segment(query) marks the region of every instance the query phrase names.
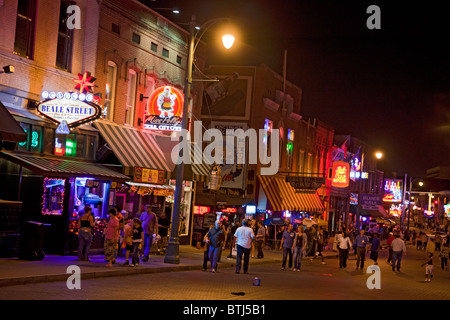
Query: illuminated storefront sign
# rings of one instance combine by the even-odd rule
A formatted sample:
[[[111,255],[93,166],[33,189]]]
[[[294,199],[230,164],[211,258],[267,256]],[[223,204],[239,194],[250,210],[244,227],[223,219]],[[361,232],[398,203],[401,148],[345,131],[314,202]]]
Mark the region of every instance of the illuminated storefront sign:
[[[349,174],[350,168],[349,163],[342,161],[335,161],[333,163],[331,179],[331,183],[333,187],[342,188],[348,187],[349,183],[349,178],[350,178]]]
[[[136,167],[135,170],[134,177],[134,181],[137,182],[149,183],[160,184],[164,184],[164,171],[162,170],[157,170],[144,168]]]
[[[101,114],[101,108],[96,104],[79,100],[68,99],[64,98],[57,98],[45,101],[38,105],[38,111],[40,114],[58,124],[64,123],[68,127],[74,127],[98,119]]]
[[[402,202],[402,180],[398,179],[385,179],[384,188],[384,194],[383,201],[386,202],[391,202],[398,203]]]
[[[402,213],[402,206],[401,204],[397,205],[392,204],[390,208],[389,209],[389,214],[395,217],[399,217]]]
[[[163,86],[156,89],[150,96],[147,103],[147,112],[149,113],[144,116],[144,129],[171,131],[181,131],[182,114],[184,99],[182,92],[171,86]]]
[[[194,214],[198,214],[202,215],[206,213],[210,212],[210,207],[206,206],[194,206],[193,210]]]
[[[434,208],[430,208],[433,210],[424,210],[424,214],[425,216],[430,218],[434,216],[435,212],[434,213]]]
[[[450,204],[446,204],[445,206],[444,204],[444,209],[445,215],[449,220],[450,218]]]
[[[66,134],[70,133],[70,128],[72,128],[97,119],[101,116],[101,107],[94,103],[95,99],[94,95],[91,92],[95,79],[86,72],[82,75],[78,74],[78,79],[72,80],[77,83],[75,89],[79,89],[79,93],[75,92],[65,92],[43,91],[40,96],[45,100],[38,104],[37,111],[43,116],[60,125],[56,132]]]

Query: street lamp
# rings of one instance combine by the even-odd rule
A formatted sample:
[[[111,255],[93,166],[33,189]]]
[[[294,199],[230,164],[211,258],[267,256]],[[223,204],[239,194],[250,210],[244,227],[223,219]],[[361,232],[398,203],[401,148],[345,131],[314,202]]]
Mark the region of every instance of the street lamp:
[[[193,81],[192,76],[193,60],[195,51],[201,38],[208,28],[215,23],[220,21],[227,20],[223,18],[213,19],[206,22],[201,26],[198,26],[193,15],[189,24],[189,32],[190,30],[188,53],[188,58],[186,64],[186,74],[184,92],[183,114],[181,128],[183,130],[187,130],[188,126],[188,114],[191,86]],[[171,232],[167,247],[166,255],[164,259],[165,263],[179,264],[179,241],[178,232],[181,208],[181,197],[184,190],[183,185],[184,165],[182,163],[177,166],[176,183],[175,187],[174,204],[172,215]],[[202,32],[198,38],[196,32],[202,28]]]
[[[412,177],[410,177],[409,192],[409,197],[408,210],[407,225],[407,229],[405,229],[409,232],[410,219],[411,203],[412,185],[414,182],[419,181],[419,186],[423,186],[423,181],[421,181],[421,178],[418,178],[412,179]]]

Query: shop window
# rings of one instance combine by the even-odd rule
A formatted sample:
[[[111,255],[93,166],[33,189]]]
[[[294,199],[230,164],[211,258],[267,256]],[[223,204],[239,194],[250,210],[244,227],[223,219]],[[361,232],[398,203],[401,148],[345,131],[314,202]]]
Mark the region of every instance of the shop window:
[[[292,169],[293,165],[293,159],[294,139],[294,130],[288,129],[287,143],[286,148],[286,156],[287,154],[286,161],[286,168],[288,169]]]
[[[37,153],[41,152],[42,148],[42,144],[43,136],[42,138],[43,132],[43,127],[39,126],[32,125],[32,128],[31,133],[29,139],[29,151],[32,152],[37,152]]]
[[[22,128],[27,134],[27,140],[23,142],[21,142],[17,144],[17,150],[24,151],[28,151],[29,145],[30,135],[31,129],[31,125],[29,124],[24,123],[20,123],[20,125]]]
[[[68,134],[67,136],[66,134],[65,151],[65,155],[68,157],[76,157],[77,145],[76,135],[74,134]]]
[[[90,136],[89,134],[86,138],[86,159],[93,160],[94,158],[95,153],[97,144],[97,138],[94,136]]]
[[[42,214],[49,215],[62,215],[63,210],[63,206],[65,187],[65,179],[55,179],[46,177],[44,180],[44,187],[42,207]]]
[[[60,156],[65,156],[66,152],[65,146],[66,144],[66,135],[64,134],[56,134],[55,137],[54,154]]]
[[[52,128],[45,127],[44,129],[43,144],[43,152],[47,154],[53,154],[54,150],[55,130]]]
[[[104,194],[107,190],[105,182],[91,178],[83,177],[77,177],[75,180],[74,198],[73,217],[78,216],[80,211],[85,209],[83,208],[86,206],[92,207],[92,212],[95,217],[103,217],[103,213],[106,215],[106,207],[103,211],[103,200],[105,199]]]
[[[69,1],[62,0],[60,7],[59,27],[58,34],[57,50],[56,61],[56,65],[57,67],[65,70],[70,71],[71,67],[72,56],[73,40],[73,28],[69,28],[67,23],[68,17],[67,8],[73,3]]]
[[[35,36],[35,27],[36,5],[36,0],[19,0],[18,3],[16,26],[15,34],[14,51],[15,54],[25,57],[29,59],[33,59],[33,55]]]
[[[76,143],[77,143],[76,148],[76,157],[84,158],[85,156],[86,137],[86,135],[79,134],[78,136],[77,134]]]

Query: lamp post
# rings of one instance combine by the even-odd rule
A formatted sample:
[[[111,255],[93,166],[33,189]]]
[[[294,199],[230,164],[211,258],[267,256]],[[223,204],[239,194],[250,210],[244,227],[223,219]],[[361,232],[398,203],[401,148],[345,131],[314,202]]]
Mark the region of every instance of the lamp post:
[[[420,181],[419,184],[421,187],[423,184],[423,183],[420,178],[411,179],[413,178],[411,177],[410,176],[409,193],[409,199],[408,208],[407,225],[407,229],[405,229],[409,232],[410,219],[411,205],[412,186],[413,183],[417,181]]]
[[[180,163],[177,167],[174,201],[174,205],[172,215],[171,232],[167,247],[166,255],[164,259],[165,263],[179,264],[180,260],[179,255],[179,240],[178,231],[180,219],[181,207],[181,198],[184,191],[183,184],[184,164]],[[186,74],[184,90],[184,95],[183,114],[181,126],[181,130],[188,130],[188,116],[191,87],[193,81],[192,76],[192,72],[194,56],[196,46],[195,42],[196,38],[195,30],[200,30],[195,20],[195,16],[193,15],[189,24],[189,39],[188,56],[186,64]],[[225,20],[222,18],[211,20],[203,24],[210,26],[214,23],[223,20]],[[197,44],[206,30],[206,28],[199,37]]]
[[[361,202],[362,182],[364,161],[365,157],[365,153],[363,151],[361,154],[360,171],[358,189],[358,202],[356,220],[356,229],[355,229],[358,234],[359,230],[360,222],[360,218],[361,208],[362,210]],[[381,159],[384,155],[380,152],[376,152],[374,156],[378,159]]]

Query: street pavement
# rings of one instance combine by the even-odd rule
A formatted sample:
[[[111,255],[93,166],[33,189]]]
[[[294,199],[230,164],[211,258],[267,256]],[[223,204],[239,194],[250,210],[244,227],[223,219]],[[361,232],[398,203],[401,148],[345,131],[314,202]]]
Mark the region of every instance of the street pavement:
[[[49,256],[42,261],[21,261],[14,259],[0,259],[0,296],[0,300],[44,299],[55,300],[113,300],[117,299],[136,300],[250,300],[254,301],[269,300],[384,300],[388,299],[435,300],[450,300],[450,284],[449,273],[440,269],[439,259],[435,258],[435,278],[430,284],[425,282],[425,268],[420,266],[425,260],[425,253],[409,245],[407,253],[403,261],[401,272],[393,272],[386,262],[387,250],[380,252],[379,264],[381,279],[381,289],[367,289],[367,281],[371,274],[367,274],[365,269],[355,270],[355,257],[351,254],[347,269],[339,269],[335,251],[326,251],[323,265],[318,258],[312,262],[304,258],[301,272],[294,272],[290,270],[281,271],[281,252],[266,250],[264,259],[250,259],[250,275],[234,274],[235,259],[230,260],[226,258],[228,251],[224,253],[217,273],[202,272],[203,250],[188,246],[180,246],[180,265],[175,265],[163,263],[164,255],[151,255],[150,261],[134,268],[122,266],[123,258],[119,258],[118,264],[111,268],[106,268],[102,256],[94,256],[91,262],[80,262],[74,257]],[[68,278],[67,267],[74,264],[80,267],[82,275],[82,290],[68,290],[65,283]],[[261,279],[261,286],[253,286],[253,280],[256,276]],[[365,268],[371,265],[372,261],[367,258]],[[245,293],[240,296],[232,293]]]

